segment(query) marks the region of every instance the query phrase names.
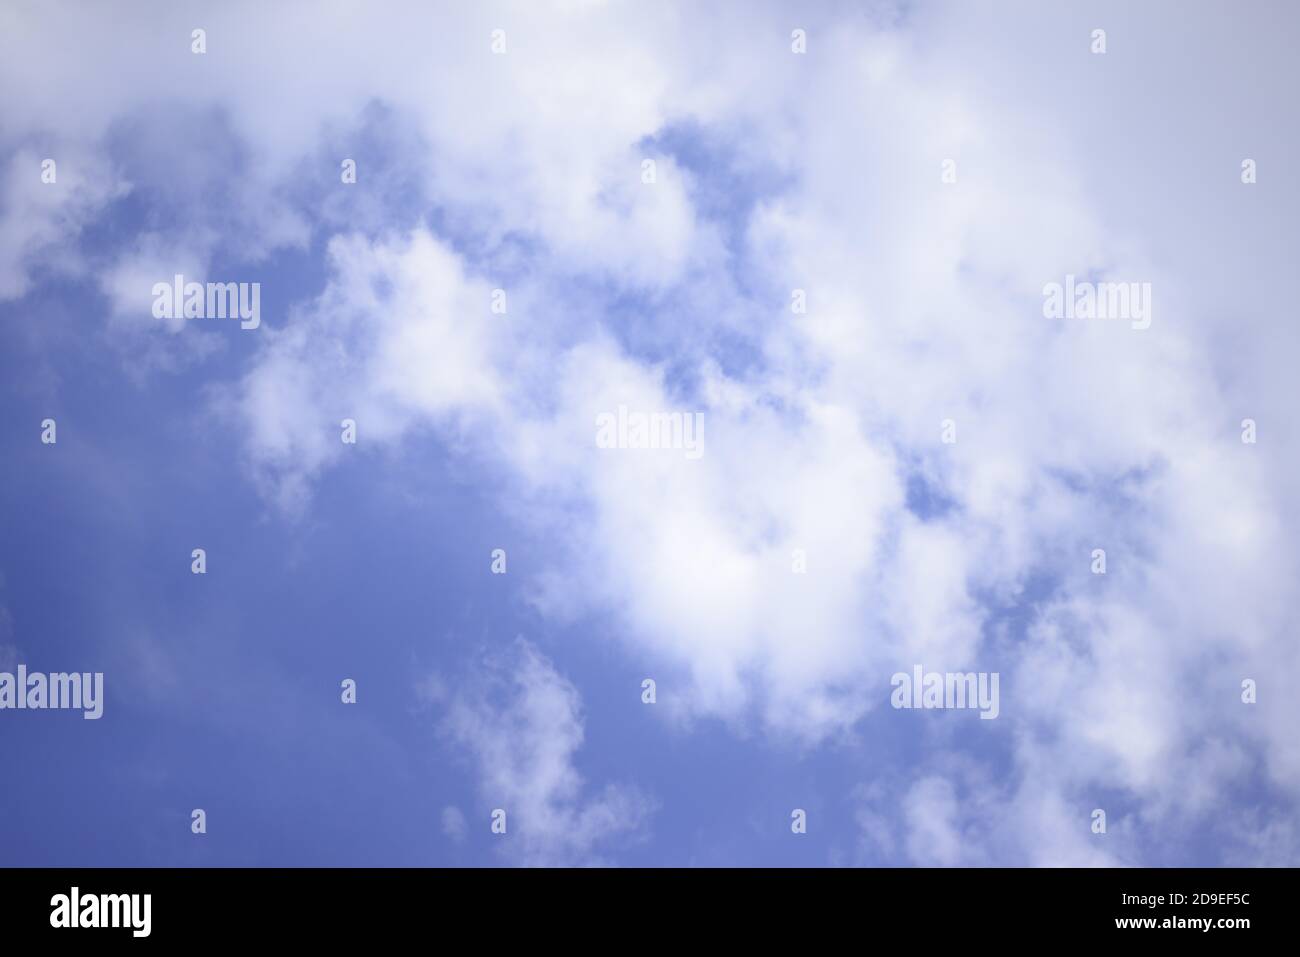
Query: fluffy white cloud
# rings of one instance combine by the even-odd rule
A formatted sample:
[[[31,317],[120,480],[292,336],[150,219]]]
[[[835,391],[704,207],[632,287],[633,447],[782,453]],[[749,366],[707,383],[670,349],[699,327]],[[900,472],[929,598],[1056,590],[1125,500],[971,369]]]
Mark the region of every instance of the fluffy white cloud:
[[[440,729],[449,739],[468,750],[478,767],[480,791],[488,808],[506,811],[506,833],[500,836],[503,854],[525,865],[567,866],[599,863],[606,846],[641,838],[655,805],[652,800],[633,788],[611,785],[589,796],[573,761],[585,737],[579,693],[532,644],[522,639],[484,660],[480,669],[454,685],[438,676],[428,685],[434,704],[441,710]]]
[[[1155,816],[1169,810],[1186,774],[1197,774],[1196,807],[1208,811],[1233,785],[1254,747],[1282,794],[1300,791],[1288,703],[1275,697],[1255,722],[1236,696],[1237,679],[1270,664],[1295,677],[1283,583],[1294,560],[1265,516],[1284,510],[1271,474],[1239,440],[1188,277],[1107,228],[1073,153],[1039,134],[1033,113],[954,92],[942,64],[953,43],[919,52],[900,34],[845,31],[823,39],[829,53],[809,60],[796,94],[772,93],[751,148],[773,149],[772,164],[797,171],[797,186],[764,205],[751,224],[746,248],[775,291],[759,328],[769,371],[737,377],[696,356],[696,390],[671,387],[664,368],[640,362],[604,333],[567,347],[511,320],[514,350],[461,353],[501,400],[490,403],[474,376],[434,382],[389,362],[366,391],[435,421],[453,408],[487,415],[470,441],[514,475],[536,522],[552,524],[563,568],[545,576],[538,599],[543,609],[617,608],[636,654],[666,660],[691,682],[686,711],[757,717],[772,730],[819,740],[883,703],[889,673],[913,663],[967,671],[994,657],[987,604],[1020,601],[1036,576],[1053,584],[1020,652],[997,656],[1014,675],[1003,719],[1017,729],[1016,758],[1031,781],[985,800],[1058,841],[1012,847],[1059,847],[1055,861],[1106,859],[1064,835],[1086,832],[1089,790],[1101,785],[1137,794]],[[596,249],[605,213],[568,205],[569,216],[550,217],[540,188],[523,199],[508,176],[511,213],[551,241],[557,266],[579,273],[608,269],[629,285],[678,282],[681,271],[651,245],[642,250],[668,271],[650,272]],[[1045,320],[1040,287],[1071,272],[1153,283],[1153,327]],[[599,452],[591,441],[595,415],[618,407],[706,412],[705,455]],[[959,863],[941,792],[921,781],[911,803],[912,857]],[[626,168],[575,161],[586,198],[629,189]],[[950,504],[940,514],[917,518],[902,509],[908,475],[920,476]],[[634,201],[623,217],[666,215],[674,235],[708,249],[710,228],[683,212],[639,212]],[[320,366],[313,353],[284,368],[274,350],[253,376],[291,384]],[[417,325],[405,332],[386,317],[376,321],[378,354],[400,354]],[[455,332],[433,323],[434,351],[470,348],[484,331]],[[789,315],[785,296],[792,287],[809,291],[808,315]],[[1087,574],[1092,547],[1109,550],[1109,578]],[[960,156],[958,184],[941,184],[939,160]],[[815,105],[840,101],[855,90],[860,108],[850,115]],[[592,85],[617,88],[618,73],[592,64]],[[557,313],[539,292],[528,326]],[[518,135],[563,139],[564,121],[556,123]],[[807,551],[809,574],[791,574],[793,549]],[[939,442],[941,420],[957,423],[957,444]],[[638,114],[657,124],[669,116],[667,104]],[[292,474],[304,458],[296,449],[284,457]],[[542,382],[527,372],[538,365],[554,372]]]
[[[331,241],[328,254],[336,276],[328,288],[281,329],[268,328],[258,361],[235,389],[222,390],[218,404],[248,426],[247,452],[269,495],[288,511],[304,507],[312,477],[349,447],[341,442],[343,419],[357,422],[358,444],[381,443],[398,438],[415,425],[428,421],[454,426],[465,416],[500,407],[501,387],[496,367],[504,333],[490,312],[491,290],[483,281],[466,276],[459,258],[423,230],[406,239],[373,244],[358,236],[340,236]]]
[[[22,297],[32,285],[31,271],[40,268],[46,275],[79,277],[85,272],[85,264],[76,242],[79,232],[112,200],[126,193],[130,188],[103,158],[76,145],[58,151],[50,183],[43,180],[43,162],[54,157],[40,155],[28,147],[16,150],[0,174],[0,301]]]
[[[1000,728],[1016,782],[950,781],[953,735],[934,734],[913,780],[893,791],[912,860],[964,864],[1009,847],[1023,860],[1090,863],[1134,859],[1085,842],[1098,788],[1125,793],[1156,824],[1211,812],[1256,768],[1282,805],[1300,796],[1296,700],[1282,691],[1300,679],[1291,603],[1300,503],[1289,484],[1300,434],[1290,407],[1294,324],[1280,322],[1268,290],[1287,275],[1294,201],[1241,186],[1235,175],[1242,151],[1294,152],[1294,130],[1277,131],[1288,104],[1224,60],[1187,58],[1168,21],[1247,47],[1271,70],[1282,71],[1286,47],[1217,13],[1155,4],[1111,13],[1112,53],[1090,57],[1085,26],[1066,10],[940,4],[831,26],[834,10],[808,16],[809,54],[788,53],[789,17],[779,8],[480,7],[454,15],[413,5],[380,20],[355,7],[273,7],[248,31],[236,6],[205,11],[210,53],[189,54],[187,16],[168,10],[124,45],[46,33],[58,18],[7,11],[34,51],[57,49],[42,86],[7,116],[5,132],[53,124],[87,150],[148,99],[128,68],[142,56],[179,78],[167,109],[225,114],[250,180],[230,197],[229,222],[262,224],[314,162],[334,178],[350,124],[376,99],[413,129],[412,194],[474,240],[462,249],[428,229],[334,236],[326,291],[264,337],[250,369],[219,401],[244,426],[254,476],[285,510],[302,511],[319,476],[342,452],[338,421],[355,417],[363,442],[385,445],[426,429],[506,478],[516,514],[552,535],[555,565],[535,582],[538,606],[552,614],[616,611],[631,655],[670,667],[683,719],[708,713],[814,742],[845,731],[884,701],[896,669],[1005,670]],[[763,199],[732,248],[699,202],[702,175],[652,140],[673,122],[718,132],[730,150],[778,174],[785,186]],[[1068,274],[1152,283],[1152,326],[1044,319],[1041,287]],[[619,407],[705,412],[704,456],[595,449],[594,417]],[[463,739],[568,801],[567,749],[543,775],[498,742],[465,732]],[[682,307],[648,331],[600,311],[621,294]],[[22,290],[39,233],[0,257],[0,289]],[[140,264],[118,263],[105,282],[115,302],[127,302]],[[511,274],[509,316],[489,312],[493,265]],[[1024,636],[995,625],[994,610],[1019,604],[1029,617]],[[109,80],[64,110],[89,62]],[[904,506],[918,481],[944,504],[915,514]],[[737,336],[759,359],[739,371],[724,353]],[[1262,442],[1243,446],[1236,430],[1246,415],[1260,420]],[[303,242],[293,223],[252,250]],[[1152,86],[1138,50],[1159,58],[1165,83]],[[1262,681],[1258,706],[1238,699],[1244,677]],[[1277,833],[1269,810],[1238,833]],[[1109,552],[1105,578],[1087,571],[1094,547]],[[490,30],[505,29],[509,53],[491,53]],[[538,820],[586,821],[542,804]],[[794,288],[808,291],[808,313],[789,312]],[[657,160],[657,183],[640,181],[644,158]],[[956,422],[957,444],[940,442],[942,420]],[[943,160],[956,160],[957,183],[940,182]],[[807,553],[807,575],[791,572],[794,549]]]

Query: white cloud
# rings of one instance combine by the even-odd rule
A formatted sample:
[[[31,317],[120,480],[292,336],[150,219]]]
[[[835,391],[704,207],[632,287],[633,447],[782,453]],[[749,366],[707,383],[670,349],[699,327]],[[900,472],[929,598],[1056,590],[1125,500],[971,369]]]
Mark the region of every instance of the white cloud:
[[[1268,291],[1289,274],[1294,203],[1270,193],[1277,213],[1255,210],[1233,177],[1244,143],[1294,153],[1285,100],[1224,60],[1181,57],[1163,23],[1171,15],[1281,71],[1284,30],[1261,38],[1219,12],[1152,5],[1114,15],[1115,54],[1089,59],[1080,26],[1063,10],[933,4],[891,28],[809,19],[810,54],[790,56],[781,8],[486,7],[443,17],[417,5],[378,19],[353,6],[259,9],[261,30],[246,30],[237,4],[208,12],[209,54],[188,53],[188,21],[171,11],[146,23],[130,44],[94,43],[109,11],[78,11],[83,31],[52,30],[59,17],[5,14],[31,41],[0,69],[0,88],[42,63],[43,83],[6,115],[5,133],[50,125],[84,151],[154,96],[131,80],[141,58],[179,78],[169,110],[223,108],[250,162],[230,221],[290,223],[254,248],[303,243],[303,229],[258,205],[293,186],[307,162],[352,150],[334,138],[373,100],[389,104],[429,150],[412,162],[417,195],[498,255],[509,237],[534,243],[537,259],[512,284],[508,318],[487,311],[493,277],[474,274],[474,257],[420,227],[403,236],[335,236],[326,292],[264,335],[252,367],[220,401],[247,430],[247,457],[262,488],[286,510],[305,510],[313,484],[340,455],[339,419],[357,418],[362,442],[387,445],[426,429],[508,480],[515,513],[553,536],[557,566],[536,583],[539,607],[552,612],[615,611],[635,654],[670,665],[684,716],[714,714],[813,742],[846,729],[887,699],[888,675],[901,666],[975,668],[995,653],[1013,662],[1000,717],[1021,783],[1006,793],[970,786],[1027,830],[1014,842],[986,816],[962,817],[943,768],[951,741],[935,740],[907,793],[909,854],[944,863],[969,862],[964,843],[996,832],[1026,860],[1091,861],[1098,855],[1074,836],[1086,822],[1089,788],[1121,788],[1155,820],[1176,816],[1180,795],[1208,814],[1254,759],[1286,803],[1300,795],[1299,705],[1281,690],[1300,679],[1290,600],[1300,508],[1292,486],[1300,428],[1291,412],[1295,325],[1281,321]],[[790,183],[761,204],[736,251],[692,202],[695,173],[642,144],[672,121],[746,133],[731,145]],[[705,457],[600,453],[591,442],[594,415],[622,404],[705,411]],[[1040,313],[1042,283],[1089,272],[1153,283],[1153,326],[1049,322]],[[632,294],[680,293],[686,313],[642,333],[689,367],[692,389],[638,356],[569,277]],[[115,193],[107,171],[65,210],[35,215],[0,252],[0,295],[22,294],[32,259]],[[987,629],[990,605],[1023,600],[1035,580],[1050,583],[1018,649]],[[712,333],[740,333],[766,362],[756,370],[725,372]],[[943,513],[918,518],[903,508],[913,472],[952,503]],[[104,283],[124,303],[143,267],[119,261]],[[565,801],[572,745],[538,782]],[[572,733],[572,710],[554,689],[537,704]],[[1235,688],[1244,676],[1269,678],[1258,706],[1242,705]],[[1242,446],[1235,429],[1246,414],[1262,422],[1260,446]],[[1149,85],[1137,48],[1161,57],[1166,83]],[[1091,548],[1107,547],[1111,569],[1104,580],[1086,571]],[[575,810],[547,811],[536,813],[600,831]],[[808,290],[808,315],[789,313],[789,289]],[[540,773],[497,746],[509,774]],[[510,53],[491,55],[488,34],[506,28]],[[655,186],[640,183],[640,159],[659,160]],[[807,550],[808,575],[790,574],[792,549]],[[957,445],[939,443],[939,422],[957,422]],[[957,159],[958,183],[940,184],[943,159]],[[92,67],[106,82],[83,95],[81,79]]]
[[[538,600],[545,609],[613,608],[621,613],[630,646],[667,662],[689,683],[685,711],[757,718],[771,730],[817,741],[883,703],[888,673],[914,662],[973,669],[986,656],[984,595],[1012,602],[1035,575],[1054,581],[1056,594],[1033,625],[1003,721],[1035,728],[1016,747],[1049,796],[1021,810],[1045,836],[1072,833],[1061,814],[1087,814],[1057,795],[1092,780],[1134,792],[1157,814],[1168,808],[1184,769],[1200,766],[1199,807],[1221,800],[1240,762],[1226,740],[1206,765],[1199,736],[1216,724],[1234,727],[1264,753],[1272,781],[1294,796],[1300,789],[1295,746],[1275,729],[1294,724],[1289,703],[1270,702],[1268,724],[1249,728],[1229,682],[1188,708],[1182,683],[1230,661],[1280,662],[1294,673],[1295,656],[1278,641],[1291,614],[1276,596],[1292,560],[1262,517],[1275,512],[1278,489],[1238,441],[1183,275],[1106,228],[1071,150],[1040,135],[1030,115],[953,92],[943,81],[942,48],[917,52],[899,37],[829,37],[837,56],[809,60],[800,102],[838,102],[855,89],[861,107],[851,115],[810,107],[788,114],[778,93],[756,122],[775,165],[798,169],[797,188],[765,205],[750,227],[750,249],[776,289],[759,330],[772,370],[741,378],[697,357],[698,390],[683,391],[601,333],[567,346],[534,329],[564,308],[533,294],[537,312],[510,322],[511,352],[478,346],[484,334],[370,312],[378,355],[405,356],[408,336],[428,334],[429,357],[450,351],[476,372],[439,379],[381,362],[363,394],[410,412],[383,430],[388,436],[455,410],[485,416],[455,437],[512,473],[536,522],[547,523],[568,568],[546,576]],[[607,183],[629,188],[607,162],[529,159],[521,152],[512,161],[577,173],[582,190],[565,181],[556,201],[503,177],[507,222],[518,218],[552,241],[557,264],[580,273],[608,269],[627,284],[676,282],[680,269],[651,274],[603,249],[606,212],[582,206]],[[1051,322],[1040,311],[1043,282],[1091,270],[1153,283],[1156,313],[1151,329]],[[618,405],[669,410],[694,402],[706,411],[705,457],[602,455],[590,442],[593,417]],[[917,796],[916,853],[955,862],[940,796],[923,789]],[[953,503],[945,514],[919,521],[902,510],[906,469],[913,468]],[[288,367],[274,351],[249,381],[293,382],[318,375],[315,340]],[[669,242],[708,248],[707,227],[674,211]],[[564,122],[538,127],[530,118],[515,133],[540,144],[565,137]],[[1100,544],[1111,551],[1110,578],[1087,575],[1088,554]],[[785,295],[793,287],[809,289],[809,315],[790,316]],[[939,159],[960,154],[958,186],[939,184]],[[1059,612],[1087,605],[1081,628],[1054,629]],[[1059,860],[1092,859],[1093,851],[1061,839]],[[790,574],[792,549],[808,551],[810,574]],[[944,418],[958,424],[957,445],[937,441]],[[594,66],[593,83],[608,91],[619,78]],[[791,143],[770,118],[788,119],[798,133]],[[283,457],[291,473],[305,457],[291,446]],[[855,39],[879,57],[853,55]],[[1084,771],[1060,774],[1080,754]],[[566,201],[564,217],[544,211]]]
[[[524,865],[564,866],[600,863],[607,848],[641,838],[655,804],[635,788],[610,784],[591,796],[573,761],[585,738],[579,693],[532,644],[520,638],[506,651],[488,657],[480,670],[451,687],[448,682],[433,682],[432,698],[442,713],[440,729],[449,739],[470,752],[479,771],[479,790],[488,808],[506,811],[506,834],[497,835],[504,855]]]
[[[331,241],[328,253],[336,275],[327,290],[280,328],[264,328],[265,342],[258,360],[235,390],[222,390],[219,405],[248,425],[248,453],[266,490],[281,506],[290,511],[304,507],[312,477],[349,447],[341,442],[341,421],[356,420],[358,447],[394,440],[424,421],[453,425],[463,416],[499,407],[501,389],[496,354],[502,349],[503,327],[490,312],[490,286],[465,274],[458,258],[423,230],[406,239],[372,244],[358,236],[340,236]]]
[[[28,148],[16,150],[0,174],[0,292],[0,301],[23,297],[32,285],[31,271],[40,267],[48,274],[79,277],[86,268],[76,243],[79,232],[114,199],[125,194],[129,187],[102,157],[76,145],[57,151],[57,158],[41,155]],[[56,159],[53,182],[42,181],[42,164],[45,159]]]

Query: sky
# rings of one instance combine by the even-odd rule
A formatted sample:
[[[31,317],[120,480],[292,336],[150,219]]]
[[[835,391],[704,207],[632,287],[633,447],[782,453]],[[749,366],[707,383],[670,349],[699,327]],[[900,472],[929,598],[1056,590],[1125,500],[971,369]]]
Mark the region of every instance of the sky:
[[[1300,649],[1295,601],[1300,513],[1294,374],[1300,344],[1290,291],[1300,207],[1294,47],[1300,12],[1288,3],[568,3],[5,3],[0,24],[0,673],[103,673],[103,713],[0,707],[0,864],[26,866],[1272,866],[1300,864]],[[159,314],[158,290],[174,279],[258,287],[258,321]],[[996,675],[996,709],[896,707],[896,675]],[[602,441],[598,423],[623,411],[699,423],[696,446]],[[1049,287],[1119,283],[1134,296],[1120,316],[1050,316]]]

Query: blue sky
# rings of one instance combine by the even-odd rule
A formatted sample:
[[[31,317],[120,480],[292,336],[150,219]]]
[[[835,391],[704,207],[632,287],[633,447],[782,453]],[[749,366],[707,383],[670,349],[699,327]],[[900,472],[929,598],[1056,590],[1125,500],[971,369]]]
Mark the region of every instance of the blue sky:
[[[1288,122],[1296,13],[1281,5],[843,4],[634,5],[158,5],[129,12],[12,3],[0,17],[0,670],[104,672],[105,713],[0,710],[0,863],[15,865],[1294,865],[1300,857],[1296,615],[1294,363],[1300,343],[1283,292],[1294,265],[1296,128]],[[262,324],[153,318],[151,288],[178,273],[196,281],[260,283]],[[1000,714],[890,707],[891,676],[914,667],[1000,675]],[[618,408],[703,413],[704,454],[595,446],[594,417]],[[1152,321],[1045,318],[1042,288],[1067,277],[1151,284]],[[357,420],[357,444],[339,441],[341,419]],[[207,550],[207,573],[191,574],[191,549]]]

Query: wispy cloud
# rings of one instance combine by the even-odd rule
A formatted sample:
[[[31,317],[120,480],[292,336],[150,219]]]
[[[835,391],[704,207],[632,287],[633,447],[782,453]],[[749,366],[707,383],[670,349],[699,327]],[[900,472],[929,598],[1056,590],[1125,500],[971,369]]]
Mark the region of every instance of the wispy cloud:
[[[439,729],[452,741],[467,750],[478,770],[479,790],[483,800],[482,827],[490,826],[489,812],[504,812],[504,832],[497,836],[503,856],[526,865],[576,865],[600,863],[605,849],[643,838],[656,802],[634,787],[611,784],[591,793],[574,763],[585,737],[579,693],[532,644],[520,638],[505,651],[488,656],[474,673],[454,682],[436,679],[426,687],[439,714]],[[464,829],[453,816],[452,831]]]

